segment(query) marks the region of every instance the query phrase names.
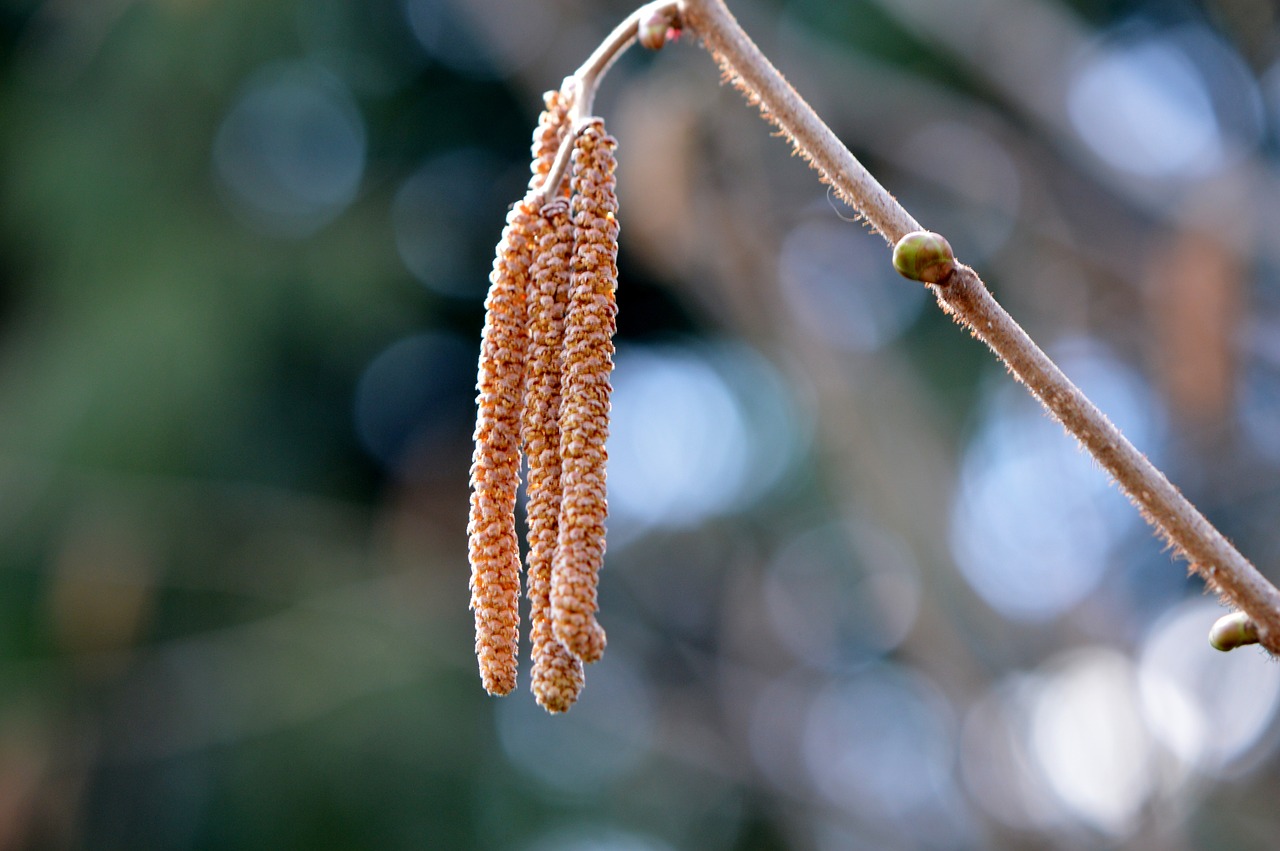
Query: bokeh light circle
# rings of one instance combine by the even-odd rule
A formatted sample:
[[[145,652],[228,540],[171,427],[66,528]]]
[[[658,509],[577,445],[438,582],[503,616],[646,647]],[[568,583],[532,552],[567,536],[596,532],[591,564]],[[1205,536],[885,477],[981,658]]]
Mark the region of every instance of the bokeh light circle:
[[[355,198],[366,165],[366,129],[358,107],[342,81],[315,63],[302,62],[271,65],[255,74],[223,120],[214,141],[213,156],[216,173],[236,207],[255,226],[276,236],[307,237],[337,217]]]

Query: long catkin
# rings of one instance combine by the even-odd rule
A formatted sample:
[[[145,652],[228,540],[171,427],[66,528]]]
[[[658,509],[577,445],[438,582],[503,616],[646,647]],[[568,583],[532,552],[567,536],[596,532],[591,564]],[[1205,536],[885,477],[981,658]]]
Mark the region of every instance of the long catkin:
[[[607,508],[605,471],[611,373],[616,311],[618,225],[614,174],[616,141],[605,133],[602,119],[594,118],[579,130],[575,145],[571,198],[574,234],[569,305],[566,311],[560,422],[563,495],[551,585],[551,601],[554,636],[575,656],[587,663],[599,660],[606,643],[605,632],[596,620],[598,576],[604,557]]]
[[[528,545],[526,591],[530,603],[531,687],[537,702],[551,713],[565,712],[576,700],[584,684],[583,664],[554,637],[550,597],[552,563],[557,543],[562,498],[559,421],[564,320],[570,282],[570,261],[574,238],[567,200],[570,188],[568,180],[562,184],[560,199],[544,207],[535,224],[536,242],[527,301],[527,325],[530,341],[521,442],[528,462]],[[533,171],[530,189],[540,189],[568,128],[568,99],[554,90],[544,96],[546,106],[535,133]]]
[[[523,401],[527,342],[525,301],[531,256],[530,225],[535,214],[527,200],[519,202],[509,214],[491,272],[478,375],[477,419],[471,476],[472,494],[468,528],[471,602],[475,620],[475,648],[483,685],[492,694],[505,695],[515,688],[518,663],[519,621],[518,609],[520,560],[514,513],[520,468],[519,432]]]

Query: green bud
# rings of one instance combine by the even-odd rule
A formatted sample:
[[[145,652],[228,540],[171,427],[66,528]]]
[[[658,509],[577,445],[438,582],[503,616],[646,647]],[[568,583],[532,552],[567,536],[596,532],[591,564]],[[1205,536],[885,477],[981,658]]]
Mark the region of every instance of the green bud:
[[[925,231],[916,231],[903,236],[895,246],[893,254],[893,265],[900,274],[909,279],[931,284],[940,284],[955,269],[955,258],[951,247],[945,238],[936,233]]]
[[[1209,634],[1209,642],[1216,649],[1225,652],[1242,646],[1258,643],[1259,639],[1255,624],[1242,612],[1236,612],[1220,618],[1212,627]]]

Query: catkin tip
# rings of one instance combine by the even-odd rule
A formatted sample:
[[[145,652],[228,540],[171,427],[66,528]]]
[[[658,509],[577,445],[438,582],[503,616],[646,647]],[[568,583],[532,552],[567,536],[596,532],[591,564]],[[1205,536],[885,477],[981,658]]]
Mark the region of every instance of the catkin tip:
[[[571,654],[563,645],[553,641],[534,665],[532,688],[537,703],[550,713],[555,714],[567,711],[578,698],[584,685],[583,663]]]

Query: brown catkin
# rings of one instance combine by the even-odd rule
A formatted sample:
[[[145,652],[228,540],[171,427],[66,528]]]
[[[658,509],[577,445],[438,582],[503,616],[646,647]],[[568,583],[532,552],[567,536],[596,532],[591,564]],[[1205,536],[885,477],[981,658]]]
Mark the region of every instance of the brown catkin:
[[[605,133],[602,119],[588,121],[576,137],[572,176],[574,242],[569,303],[566,311],[560,422],[563,495],[551,585],[551,606],[555,637],[574,655],[588,664],[599,659],[606,645],[605,633],[596,620],[598,573],[603,563],[607,509],[605,471],[610,387],[616,308],[618,226],[614,174],[616,141]]]
[[[532,689],[538,703],[552,713],[565,711],[575,702],[584,684],[583,664],[554,637],[550,599],[552,564],[557,544],[562,495],[559,425],[564,321],[570,283],[570,261],[574,236],[567,201],[560,200],[544,207],[535,225],[537,244],[527,302],[529,343],[525,406],[522,423],[522,440],[529,466],[527,519],[529,548],[526,585],[530,602],[532,674]]]
[[[526,299],[532,251],[530,227],[536,213],[525,199],[510,210],[491,272],[478,374],[478,407],[471,481],[473,491],[468,525],[471,599],[476,631],[475,647],[483,685],[492,695],[511,693],[516,683],[519,625],[518,607],[520,560],[514,513],[519,477],[520,451],[519,447],[528,337],[526,330]]]
[[[559,447],[559,407],[564,313],[568,298],[569,256],[572,252],[573,232],[566,200],[546,206],[538,216],[527,306],[527,326],[530,342],[522,436],[529,467],[527,519],[529,548],[526,592],[530,602],[530,626],[532,666],[531,687],[537,702],[551,713],[565,712],[578,698],[584,683],[582,663],[555,639],[551,622],[550,595],[551,566],[557,540],[561,495]],[[544,93],[545,107],[533,137],[530,189],[539,190],[551,168],[569,126],[568,113],[570,98],[555,90]],[[565,180],[559,193],[565,200],[569,195],[569,183]]]
[[[530,269],[536,247],[531,229],[538,214],[527,196],[510,211],[491,271],[478,375],[477,421],[471,478],[472,492],[470,518],[468,523],[471,603],[475,616],[476,638],[475,648],[483,685],[492,694],[504,695],[514,690],[518,666],[519,621],[518,608],[520,562],[514,512],[518,487],[529,317],[526,302],[531,281]],[[549,171],[567,124],[569,99],[557,91],[544,94],[545,106],[533,138],[530,189],[538,189]]]

